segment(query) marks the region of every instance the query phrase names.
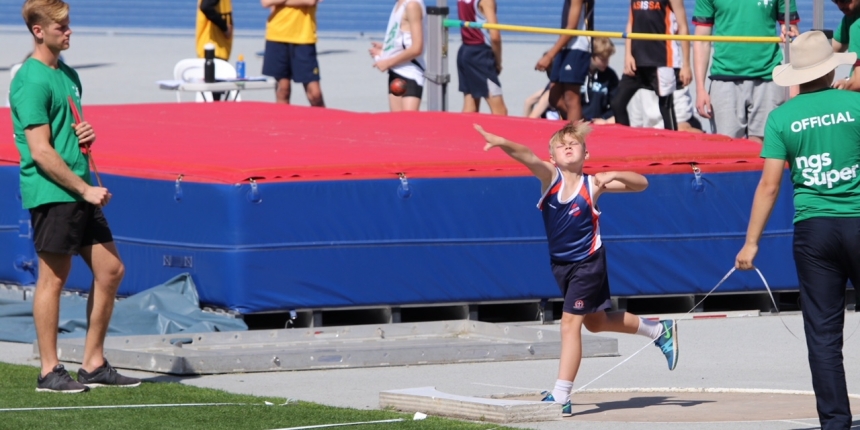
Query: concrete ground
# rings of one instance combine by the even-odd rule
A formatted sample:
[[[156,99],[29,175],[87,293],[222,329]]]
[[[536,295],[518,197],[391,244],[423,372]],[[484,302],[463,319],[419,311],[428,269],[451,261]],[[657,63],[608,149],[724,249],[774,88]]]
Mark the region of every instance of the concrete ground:
[[[681,351],[679,368],[669,373],[662,355],[650,347],[587,388],[592,389],[625,389],[604,398],[588,393],[573,396],[579,415],[562,422],[524,424],[525,428],[553,430],[584,424],[593,429],[805,429],[817,427],[812,405],[813,397],[798,393],[807,409],[780,406],[775,415],[756,414],[757,409],[770,409],[766,394],[755,399],[760,406],[741,416],[705,406],[730,406],[733,400],[714,400],[710,393],[684,393],[670,388],[724,388],[730,391],[763,390],[812,391],[800,316],[791,315],[681,321],[680,329]],[[177,380],[187,384],[249,394],[287,397],[330,405],[365,409],[378,407],[378,393],[383,390],[433,386],[442,391],[460,395],[525,394],[551,388],[556,376],[557,360],[484,363],[226,375],[185,378],[130,372],[156,381]],[[154,81],[172,78],[173,66],[178,60],[194,56],[192,34],[128,33],[78,29],[72,40],[72,48],[65,53],[66,62],[78,69],[84,86],[83,104],[175,103],[175,93],[158,89]],[[373,69],[368,55],[369,37],[347,36],[321,38],[318,47],[324,97],[329,108],[371,112],[387,110],[386,76]],[[534,63],[551,44],[552,39],[505,43],[505,67],[501,77],[510,114],[520,115],[526,97],[546,84],[545,74],[533,71]],[[22,28],[0,28],[0,94],[6,94],[9,82],[8,67],[21,60],[30,48],[30,35]],[[585,359],[575,385],[581,386],[632,355],[647,343],[642,337],[606,335],[618,338],[621,357]],[[860,315],[851,312],[846,315],[846,341],[844,350],[849,392],[860,393],[860,337],[854,336],[860,321]],[[249,76],[260,73],[262,60],[253,54],[264,48],[259,35],[238,35],[233,54],[245,54]],[[36,365],[30,345],[0,343],[0,361]],[[452,67],[450,110],[459,111],[462,105],[453,61],[458,44],[450,44]],[[242,94],[244,100],[272,101],[275,95],[268,91],[247,91]],[[618,71],[622,70],[623,44],[610,64]],[[308,105],[300,88],[292,96],[295,104]],[[635,389],[651,389],[650,401],[633,401],[643,396]],[[797,339],[786,330],[780,317],[801,338]]]
[[[531,429],[554,430],[586,425],[591,429],[756,429],[777,430],[817,428],[817,424],[800,314],[771,316],[684,320],[679,322],[680,355],[678,367],[670,373],[662,355],[643,338],[631,335],[600,334],[618,339],[620,357],[584,359],[574,389],[578,389],[622,361],[630,360],[588,386],[587,391],[573,395],[575,417],[556,422],[528,423],[517,426]],[[472,396],[509,395],[526,395],[551,388],[556,376],[558,360],[503,362],[219,375],[184,378],[138,372],[127,373],[157,381],[179,381],[186,384],[246,394],[284,397],[336,406],[363,409],[377,408],[379,391],[430,386],[447,393]],[[844,352],[849,394],[860,391],[860,340],[857,334],[860,315],[849,311],[846,315]],[[32,356],[32,345],[0,342],[0,361],[37,366]],[[77,369],[78,365],[69,363],[69,369]],[[630,357],[644,347],[640,354]]]

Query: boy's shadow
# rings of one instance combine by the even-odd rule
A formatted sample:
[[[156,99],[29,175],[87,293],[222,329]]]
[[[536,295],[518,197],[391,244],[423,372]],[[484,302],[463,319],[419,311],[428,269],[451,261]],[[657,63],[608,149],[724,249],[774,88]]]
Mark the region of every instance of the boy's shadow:
[[[637,397],[619,401],[613,401],[588,404],[578,404],[574,403],[574,409],[579,409],[576,407],[587,407],[594,406],[583,411],[577,411],[573,416],[580,416],[592,414],[597,414],[615,410],[632,409],[639,409],[651,406],[674,406],[689,407],[707,403],[715,403],[711,400],[683,400],[665,396],[654,396],[652,397]]]

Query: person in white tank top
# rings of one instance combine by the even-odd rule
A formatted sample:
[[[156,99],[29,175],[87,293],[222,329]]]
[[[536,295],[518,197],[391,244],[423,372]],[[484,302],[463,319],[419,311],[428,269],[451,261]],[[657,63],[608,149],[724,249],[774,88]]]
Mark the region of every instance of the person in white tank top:
[[[406,93],[399,95],[393,95],[389,86],[389,105],[392,112],[408,110],[413,111],[419,110],[425,80],[424,73],[426,68],[424,56],[424,45],[426,25],[425,5],[423,0],[397,0],[390,17],[383,43],[373,42],[369,51],[375,62],[373,66],[383,72],[388,71],[389,75],[389,84],[395,79],[400,78],[406,82]]]

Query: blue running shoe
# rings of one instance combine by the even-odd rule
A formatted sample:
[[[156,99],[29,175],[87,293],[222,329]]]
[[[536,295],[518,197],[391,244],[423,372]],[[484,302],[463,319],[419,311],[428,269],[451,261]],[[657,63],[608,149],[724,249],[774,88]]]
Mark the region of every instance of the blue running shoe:
[[[659,322],[662,326],[662,333],[655,341],[655,346],[659,347],[667,360],[669,369],[670,371],[675,369],[678,360],[679,346],[677,330],[677,325],[675,320],[663,320]]]
[[[562,407],[562,417],[568,417],[572,416],[572,404],[569,399]],[[540,394],[544,394],[546,396],[540,401],[557,403],[554,398],[552,394],[546,391],[544,391]]]

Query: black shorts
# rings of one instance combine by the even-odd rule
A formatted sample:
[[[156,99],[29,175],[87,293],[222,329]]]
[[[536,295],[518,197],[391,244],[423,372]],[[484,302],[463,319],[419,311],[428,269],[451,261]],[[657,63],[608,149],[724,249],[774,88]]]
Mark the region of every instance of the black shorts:
[[[457,66],[460,92],[471,96],[476,99],[493,97],[502,95],[500,83],[496,66],[496,58],[490,46],[483,44],[481,45],[462,45],[458,51]]]
[[[80,253],[81,248],[101,243],[108,243],[113,241],[112,234],[101,209],[87,202],[72,202],[46,204],[30,209],[34,245],[37,253],[45,252],[59,254],[76,255]]]
[[[581,85],[585,82],[591,63],[591,53],[579,50],[571,49],[563,49],[555,57],[553,61],[550,77],[550,82],[574,85]]]
[[[423,94],[423,86],[419,85],[415,80],[406,78],[390,70],[389,71],[389,77],[388,81],[389,85],[389,94],[392,94],[391,90],[390,85],[393,80],[397,78],[403,79],[406,83],[406,92],[400,97],[416,97],[420,99]]]
[[[653,67],[644,66],[642,67],[638,67],[633,77],[622,73],[621,80],[628,81],[634,81],[638,87],[654,91],[655,93],[659,94],[660,82],[660,77],[658,74],[658,67]],[[674,69],[675,81],[674,88],[675,90],[682,89],[683,85],[680,79],[680,69]]]
[[[319,68],[315,44],[297,44],[277,42],[266,40],[265,45],[262,74],[277,79],[289,79],[304,84],[320,80]]]
[[[585,259],[577,262],[568,263],[556,262],[551,263],[553,274],[564,298],[563,311],[570,314],[585,315],[611,308],[610,293],[604,246]]]

